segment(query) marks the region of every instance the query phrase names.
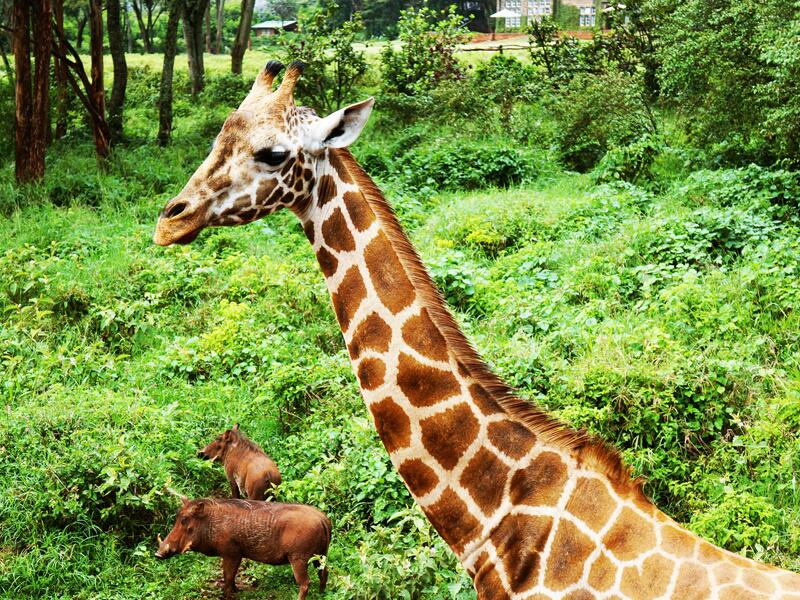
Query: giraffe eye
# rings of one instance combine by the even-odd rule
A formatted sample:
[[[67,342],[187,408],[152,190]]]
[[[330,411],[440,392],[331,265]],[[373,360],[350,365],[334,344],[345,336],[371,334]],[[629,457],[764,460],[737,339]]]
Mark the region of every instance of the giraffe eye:
[[[265,148],[254,152],[254,160],[264,163],[270,166],[277,166],[283,163],[289,155],[289,152],[286,150],[270,148]]]

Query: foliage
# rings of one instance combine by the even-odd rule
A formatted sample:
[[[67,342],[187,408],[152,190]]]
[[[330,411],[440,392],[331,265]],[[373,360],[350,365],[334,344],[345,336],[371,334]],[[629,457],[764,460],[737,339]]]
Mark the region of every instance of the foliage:
[[[642,98],[639,82],[634,78],[615,71],[600,75],[582,75],[574,77],[559,96],[554,99],[552,109],[559,126],[556,143],[565,164],[581,172],[591,169],[609,149],[615,146],[625,146],[647,133],[654,133],[654,126],[651,113]]]
[[[356,94],[356,86],[367,71],[367,64],[363,53],[354,49],[353,44],[357,35],[364,27],[360,13],[355,13],[351,19],[343,23],[338,27],[332,27],[331,14],[336,8],[336,4],[330,4],[324,9],[320,9],[307,16],[302,16],[298,24],[299,34],[282,34],[279,40],[287,60],[301,60],[307,65],[302,78],[298,81],[295,93],[298,98],[307,102],[313,107],[327,114],[336,110],[349,101],[354,99]]]
[[[798,96],[795,92],[797,61],[796,44],[798,23],[796,2],[786,0],[773,0],[766,2],[723,2],[711,4],[697,0],[681,4],[660,27],[659,59],[663,64],[659,76],[664,94],[683,115],[689,133],[698,144],[710,148],[726,161],[738,163],[753,160],[767,163],[780,158],[796,160],[796,131]]]
[[[501,122],[505,124],[509,122],[514,105],[520,103],[531,103],[540,93],[535,70],[530,66],[524,64],[513,56],[493,55],[488,61],[478,65],[471,80],[481,97],[499,106]]]
[[[401,11],[398,23],[398,38],[404,44],[396,51],[391,45],[387,45],[381,54],[383,85],[387,92],[411,96],[426,95],[442,82],[463,79],[465,75],[463,68],[454,55],[456,46],[463,41],[466,30],[463,24],[463,18],[456,11],[455,5],[451,5],[447,11],[436,11],[424,5],[418,9],[411,8]]]

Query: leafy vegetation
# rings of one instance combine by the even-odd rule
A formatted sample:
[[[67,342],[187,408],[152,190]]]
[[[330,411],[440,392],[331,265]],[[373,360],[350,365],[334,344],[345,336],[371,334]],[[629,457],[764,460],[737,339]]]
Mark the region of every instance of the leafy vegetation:
[[[495,369],[525,395],[576,427],[585,427],[620,448],[660,508],[716,544],[772,564],[800,570],[800,499],[795,476],[800,466],[800,180],[790,153],[793,100],[784,101],[793,87],[792,21],[770,28],[735,14],[757,30],[760,49],[738,59],[760,72],[757,83],[739,92],[727,81],[728,104],[757,95],[759,114],[774,124],[774,135],[765,135],[766,120],[729,121],[730,130],[715,130],[717,96],[683,86],[701,55],[641,41],[654,31],[647,2],[631,2],[629,10],[646,11],[596,43],[564,42],[550,65],[503,56],[480,62],[473,68],[454,51],[460,28],[451,14],[431,36],[425,10],[408,12],[401,24],[412,43],[376,56],[360,82],[340,97],[310,98],[320,108],[372,92],[379,98],[373,119],[353,152],[385,191],[465,330]],[[333,519],[329,598],[474,598],[468,577],[412,502],[375,433],[358,392],[316,261],[294,216],[282,213],[246,227],[209,230],[190,246],[159,249],[150,243],[155,216],[206,156],[210,142],[270,54],[246,54],[244,79],[222,74],[228,61],[209,56],[207,88],[192,102],[186,70],[176,71],[173,145],[154,146],[159,65],[153,57],[131,60],[125,120],[126,141],[116,147],[104,171],[97,168],[79,106],[70,104],[68,136],[51,145],[43,183],[16,188],[8,148],[0,144],[0,365],[0,593],[5,597],[124,598],[189,598],[216,594],[217,561],[191,554],[162,563],[154,559],[155,536],[168,530],[181,496],[228,495],[222,469],[196,457],[197,448],[235,421],[267,450],[283,471],[279,499],[315,504]],[[241,599],[296,597],[291,569],[249,563],[240,574]],[[357,32],[311,28],[322,77],[330,77]],[[690,2],[669,23],[725,22],[728,4],[709,14]],[[4,124],[13,121],[13,93],[1,82],[0,103]],[[671,104],[685,98],[696,109],[688,116]],[[656,103],[649,68],[665,90]],[[725,69],[714,63],[708,77],[722,77]],[[318,91],[330,88],[312,76]]]

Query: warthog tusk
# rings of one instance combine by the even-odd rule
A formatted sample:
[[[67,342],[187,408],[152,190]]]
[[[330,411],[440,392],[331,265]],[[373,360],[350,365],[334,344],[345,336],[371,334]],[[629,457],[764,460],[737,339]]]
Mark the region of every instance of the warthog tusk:
[[[159,533],[157,536],[157,541],[159,544],[159,545],[163,543],[163,541]]]
[[[192,545],[192,541],[189,541],[184,548],[183,547],[182,553],[188,552],[191,549]]]

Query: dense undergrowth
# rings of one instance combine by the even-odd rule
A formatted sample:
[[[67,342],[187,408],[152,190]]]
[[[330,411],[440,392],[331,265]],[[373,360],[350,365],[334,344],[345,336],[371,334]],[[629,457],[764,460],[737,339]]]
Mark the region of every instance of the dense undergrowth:
[[[281,500],[307,502],[327,511],[333,522],[330,598],[474,598],[468,578],[413,504],[374,432],[357,390],[317,264],[293,215],[281,214],[243,228],[209,230],[189,247],[156,248],[150,242],[157,211],[183,186],[247,85],[228,77],[213,79],[199,103],[177,98],[174,144],[164,150],[143,142],[153,138],[155,72],[134,69],[126,126],[129,142],[116,150],[105,173],[96,169],[89,140],[77,133],[50,149],[46,182],[23,190],[12,186],[12,164],[1,167],[0,276],[0,411],[0,595],[11,598],[191,598],[216,594],[217,561],[190,554],[162,563],[153,558],[155,534],[168,532],[180,496],[227,495],[224,473],[194,455],[211,437],[236,421],[277,461],[283,473]],[[523,395],[620,447],[659,507],[715,543],[758,559],[800,570],[800,497],[795,478],[800,465],[800,271],[799,177],[792,172],[755,166],[712,169],[668,127],[657,138],[639,130],[634,142],[609,130],[588,174],[565,171],[565,128],[559,128],[548,105],[533,103],[452,120],[415,118],[410,126],[379,109],[353,152],[383,186],[465,330],[488,360]],[[248,564],[239,577],[246,598],[293,598],[297,592],[289,569]]]

